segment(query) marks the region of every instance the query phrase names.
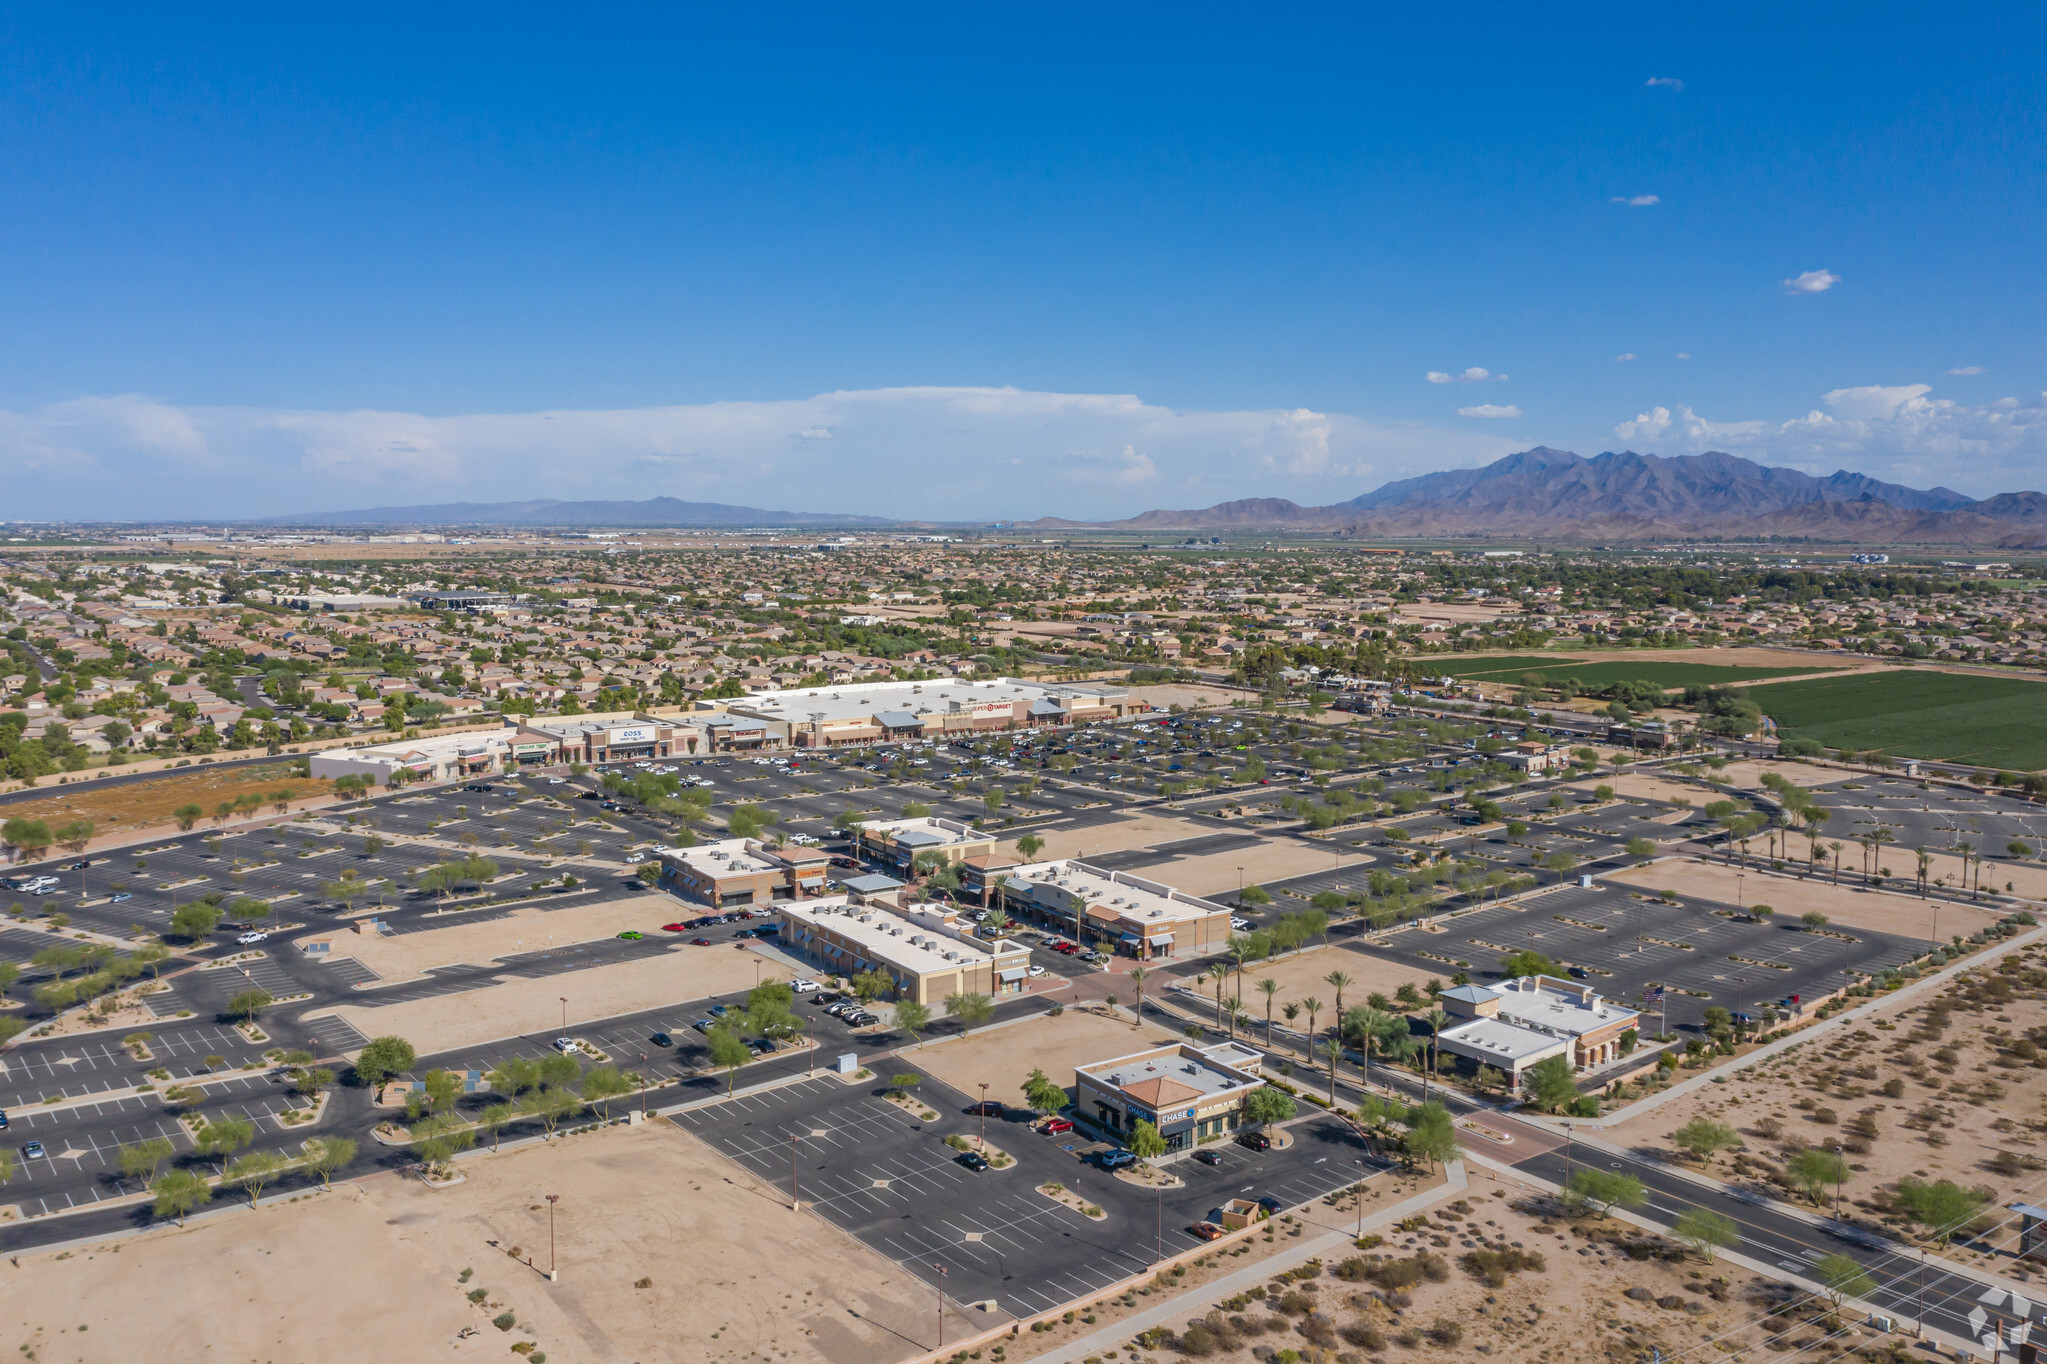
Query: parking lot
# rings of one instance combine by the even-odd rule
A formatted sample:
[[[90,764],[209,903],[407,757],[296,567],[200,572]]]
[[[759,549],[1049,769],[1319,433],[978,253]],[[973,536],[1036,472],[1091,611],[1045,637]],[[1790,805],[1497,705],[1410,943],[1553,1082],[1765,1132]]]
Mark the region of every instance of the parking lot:
[[[850,1086],[830,1076],[678,1114],[671,1119],[787,1194],[793,1172],[803,1202],[929,1283],[945,1265],[944,1291],[960,1303],[992,1299],[1016,1316],[1044,1310],[1138,1273],[1157,1259],[1200,1244],[1188,1229],[1232,1197],[1271,1197],[1290,1209],[1357,1183],[1365,1149],[1326,1118],[1298,1125],[1292,1148],[1256,1153],[1234,1144],[1217,1147],[1225,1163],[1217,1170],[1187,1160],[1173,1165],[1188,1187],[1157,1194],[1117,1180],[1089,1159],[1098,1146],[1075,1133],[1052,1139],[1032,1132],[1019,1114],[989,1123],[989,1140],[1016,1157],[1016,1167],[975,1173],[959,1163],[944,1136],[975,1134],[979,1120],[965,1115],[966,1098],[931,1079],[918,1092],[944,1116],[925,1124],[873,1094],[879,1082]],[[1035,1191],[1049,1181],[1058,1181],[1108,1212],[1095,1222]]]
[[[1662,984],[1671,1028],[1697,1028],[1710,1005],[1753,1014],[1762,1002],[1799,995],[1810,1001],[1840,987],[1846,977],[1879,973],[1924,953],[1926,942],[1862,929],[1837,936],[1806,932],[1794,921],[1752,922],[1733,917],[1735,907],[1693,898],[1675,907],[1602,884],[1587,889],[1573,884],[1515,902],[1472,910],[1441,921],[1441,933],[1409,928],[1383,936],[1384,946],[1348,945],[1351,950],[1391,960],[1445,980],[1463,964],[1481,985],[1500,978],[1499,960],[1513,951],[1535,950],[1598,986],[1607,997],[1636,1008],[1649,988]]]

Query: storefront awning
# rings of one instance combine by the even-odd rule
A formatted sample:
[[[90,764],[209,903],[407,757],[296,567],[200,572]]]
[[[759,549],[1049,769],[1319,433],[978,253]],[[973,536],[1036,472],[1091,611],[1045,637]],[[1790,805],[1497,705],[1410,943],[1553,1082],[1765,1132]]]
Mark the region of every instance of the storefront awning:
[[[1120,940],[1126,943],[1141,943],[1143,940],[1139,935],[1130,933],[1125,933],[1121,935]]]
[[[1151,937],[1147,940],[1151,946],[1171,946],[1174,942],[1174,934],[1159,934]]]
[[[1000,971],[997,977],[1004,983],[1011,983],[1023,979],[1027,973],[1024,968],[1013,968]]]

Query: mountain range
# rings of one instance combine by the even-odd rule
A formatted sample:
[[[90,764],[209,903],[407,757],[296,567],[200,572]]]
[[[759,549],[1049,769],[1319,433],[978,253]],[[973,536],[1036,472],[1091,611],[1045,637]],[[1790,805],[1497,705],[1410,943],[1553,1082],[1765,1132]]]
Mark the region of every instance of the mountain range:
[[[1592,458],[1539,446],[1474,469],[1444,471],[1392,482],[1351,500],[1327,506],[1302,506],[1286,499],[1245,499],[1194,510],[1153,510],[1121,521],[1088,523],[1049,518],[1028,524],[1037,529],[1232,530],[1316,530],[1366,537],[1450,536],[1633,539],[1680,535],[1786,535],[1838,541],[1955,544],[2012,549],[2047,548],[2047,497],[2038,492],[2004,493],[1981,501],[1943,487],[1915,489],[1844,470],[1823,478],[1718,452],[1670,457],[1611,451]]]
[[[814,526],[880,527],[899,524],[885,518],[840,514],[776,511],[728,504],[691,502],[663,496],[638,501],[566,501],[549,499],[498,503],[463,503],[377,508],[265,518],[252,524],[306,526],[360,526],[645,527],[749,527]]]

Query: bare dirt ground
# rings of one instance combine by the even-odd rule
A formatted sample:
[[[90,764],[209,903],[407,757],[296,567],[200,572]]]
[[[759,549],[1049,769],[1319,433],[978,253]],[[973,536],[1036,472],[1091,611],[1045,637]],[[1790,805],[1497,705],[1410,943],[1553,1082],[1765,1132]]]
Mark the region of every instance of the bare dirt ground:
[[[1346,947],[1311,947],[1301,953],[1246,966],[1243,1005],[1262,1024],[1265,1013],[1265,997],[1256,984],[1269,977],[1281,986],[1274,998],[1274,1018],[1283,1021],[1283,1006],[1311,997],[1321,1001],[1321,1026],[1326,1027],[1334,1018],[1336,991],[1325,978],[1338,970],[1354,979],[1342,992],[1345,1008],[1364,1004],[1373,992],[1391,997],[1402,984],[1411,983],[1419,989],[1432,977],[1413,968]],[[1234,974],[1225,987],[1225,996],[1238,992]],[[1212,987],[1201,993],[1212,1001]]]
[[[1188,710],[1222,706],[1257,705],[1260,694],[1249,690],[1202,684],[1163,684],[1133,687],[1131,693],[1162,712],[1177,704]]]
[[[265,797],[261,812],[272,811],[271,795],[289,789],[298,805],[331,794],[330,781],[294,777],[287,759],[275,763],[232,767],[211,766],[178,770],[151,781],[100,785],[80,782],[52,790],[49,796],[10,805],[8,815],[57,823],[80,819],[94,821],[102,837],[120,834],[131,836],[140,827],[170,823],[174,809],[191,802],[203,806],[209,820],[217,803],[250,793]]]
[[[307,935],[332,941],[331,957],[350,957],[373,969],[386,985],[416,979],[437,968],[461,964],[484,965],[506,956],[613,937],[621,931],[638,930],[654,937],[677,910],[674,900],[652,895],[548,911],[533,907],[517,910],[500,919],[466,922],[458,915],[450,915],[445,927],[387,936],[374,933],[329,932]]]
[[[1700,1357],[1715,1336],[1731,1334],[1718,1348],[1729,1352],[1762,1340],[1759,1328],[1742,1326],[1759,1312],[1750,1295],[1754,1276],[1725,1262],[1705,1264],[1670,1242],[1609,1219],[1546,1217],[1547,1202],[1519,1184],[1480,1179],[1464,1195],[1433,1208],[1408,1231],[1386,1229],[1368,1251],[1342,1251],[1298,1276],[1274,1276],[1254,1292],[1191,1311],[1168,1327],[1183,1352],[1233,1364],[1291,1355],[1298,1359],[1471,1358],[1473,1351],[1513,1361],[1636,1360],[1660,1349],[1664,1358]],[[1488,1282],[1480,1254],[1516,1257]]]
[[[1574,789],[1588,791],[1601,784],[1611,785],[1618,795],[1700,807],[1714,799],[1710,793],[1699,787],[1652,775],[1621,773],[1575,784]]]
[[[1152,877],[1192,894],[1222,898],[1236,891],[1240,884],[1251,885],[1335,867],[1335,845],[1325,845],[1289,838],[1269,838],[1256,846],[1235,851],[1186,858],[1140,870],[1140,874]],[[1200,831],[1214,833],[1212,825]]]
[[[1159,843],[1195,837],[1216,832],[1213,826],[1155,814],[1142,814],[1120,822],[1066,830],[1057,826],[1036,831],[1046,845],[1037,857],[1044,860],[1083,857],[1091,852],[1096,854],[1150,847]],[[1013,852],[1013,847],[998,847],[1006,856]]]
[[[2047,1187],[2046,1065],[2037,1040],[2047,1032],[2047,952],[2037,947],[2007,957],[2016,970],[1973,970],[1933,995],[1900,1002],[1847,1032],[1797,1046],[1718,1085],[1708,1085],[1611,1127],[1607,1139],[1671,1155],[1670,1133],[1698,1117],[1734,1125],[1745,1149],[1716,1159],[1712,1173],[1794,1200],[1806,1197],[1779,1181],[1784,1162],[1799,1150],[1841,1143],[1852,1174],[1843,1191],[1862,1219],[1894,1235],[1910,1230],[1892,1211],[1889,1192],[1900,1178],[1944,1179],[1988,1193],[1992,1211],[2013,1200],[2037,1201]],[[2008,1230],[1990,1240],[2007,1248],[2016,1235]]]
[[[724,948],[703,948],[538,978],[502,978],[499,983],[468,991],[408,1001],[379,1008],[356,1004],[318,1012],[334,1014],[367,1036],[400,1035],[409,1040],[423,1055],[561,1027],[561,998],[566,996],[570,1034],[585,1022],[751,988],[759,981],[792,979],[796,973],[779,962],[755,953]]]
[[[412,1180],[380,1179],[300,1202],[229,1214],[68,1256],[23,1257],[0,1293],[0,1321],[28,1357],[50,1364],[199,1358],[324,1364],[443,1356],[509,1358],[508,1346],[528,1341],[556,1362],[809,1360],[822,1364],[884,1364],[930,1347],[936,1327],[931,1291],[819,1218],[794,1212],[741,1171],[669,1124],[656,1122],[462,1162],[465,1183],[436,1192]],[[560,1195],[555,1226],[561,1281],[551,1285],[537,1271],[548,1264],[547,1193]],[[949,1337],[986,1325],[973,1313],[948,1319]],[[491,1325],[505,1311],[517,1318],[510,1332]],[[473,1306],[464,1295],[480,1287],[484,1302]]]
[[[1601,878],[1612,883],[1675,891],[1680,899],[1695,897],[1735,905],[1770,904],[1778,917],[1794,919],[1814,909],[1826,915],[1832,926],[1858,928],[1945,942],[1955,934],[1968,935],[1999,920],[2003,911],[1922,900],[1902,891],[1875,891],[1851,884],[1857,877],[1844,874],[1838,887],[1820,875],[1807,878],[1762,871],[1752,863],[1744,876],[1740,867],[1689,860],[1668,860],[1616,872]]]
[[[1043,1015],[1023,1024],[983,1030],[968,1037],[918,1049],[899,1058],[906,1067],[921,1070],[963,1094],[979,1099],[981,1082],[989,1083],[988,1096],[1017,1108],[1023,1107],[1021,1087],[1031,1068],[1041,1068],[1054,1083],[1071,1088],[1074,1066],[1118,1058],[1161,1043],[1180,1040],[1155,1027],[1139,1028],[1086,1010],[1068,1009],[1057,1017]],[[1132,994],[1125,984],[1117,994],[1127,1004]],[[942,1097],[925,1093],[925,1101],[939,1104]]]

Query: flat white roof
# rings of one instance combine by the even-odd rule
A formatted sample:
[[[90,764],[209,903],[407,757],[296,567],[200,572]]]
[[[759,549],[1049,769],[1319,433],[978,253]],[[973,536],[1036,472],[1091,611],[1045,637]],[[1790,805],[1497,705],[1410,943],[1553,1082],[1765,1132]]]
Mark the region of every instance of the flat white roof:
[[[905,843],[920,849],[942,847],[965,842],[992,841],[996,836],[991,832],[977,830],[966,824],[933,816],[869,822],[862,826],[864,831],[878,835],[893,835]]]
[[[992,967],[1012,959],[1027,959],[1027,950],[1007,938],[988,943],[966,940],[963,929],[945,926],[939,913],[898,912],[872,905],[856,906],[845,896],[779,903],[776,907],[791,924],[821,928],[858,947],[865,957],[920,976],[986,964]]]
[[[1229,1066],[1209,1054],[1209,1050],[1182,1043],[1171,1044],[1116,1059],[1075,1067],[1077,1073],[1117,1089],[1130,1091],[1151,1081],[1167,1081],[1197,1092],[1204,1097],[1240,1089],[1263,1087],[1261,1077]]]
[[[693,870],[714,876],[777,871],[783,869],[783,864],[759,854],[757,844],[748,839],[727,839],[678,850],[669,850],[668,855],[683,862]]]
[[[1493,988],[1500,1001],[1498,1015],[1530,1028],[1576,1037],[1638,1016],[1637,1012],[1608,1000],[1589,989],[1582,996],[1574,991],[1554,989],[1539,984],[1541,977],[1524,977]]]
[[[1122,693],[1121,689],[1033,683],[1009,678],[972,681],[943,677],[919,682],[891,681],[756,692],[729,704],[734,713],[749,713],[787,721],[808,722],[815,715],[827,724],[866,720],[882,712],[906,712],[917,716],[952,713],[985,705],[1029,702],[1046,698],[1091,701]]]
[[[1570,1038],[1535,1031],[1500,1018],[1479,1018],[1442,1031],[1439,1042],[1446,1049],[1510,1069],[1515,1069],[1567,1051],[1571,1044]]]
[[[1005,871],[1011,892],[1023,892],[1019,882],[1052,886],[1072,897],[1116,911],[1123,918],[1146,923],[1183,923],[1229,912],[1228,907],[1128,873],[1105,870],[1075,860],[1065,859],[1024,865]]]

